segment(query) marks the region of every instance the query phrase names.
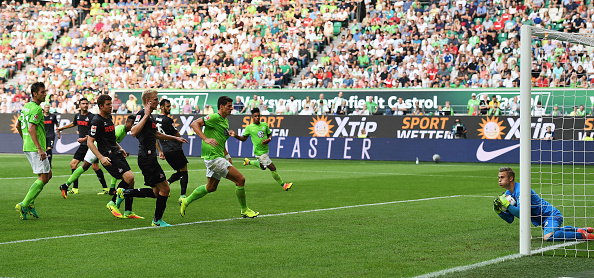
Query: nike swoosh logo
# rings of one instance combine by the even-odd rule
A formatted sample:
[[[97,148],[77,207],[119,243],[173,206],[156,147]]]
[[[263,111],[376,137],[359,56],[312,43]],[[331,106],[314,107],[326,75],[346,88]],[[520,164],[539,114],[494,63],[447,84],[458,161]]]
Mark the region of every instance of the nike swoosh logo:
[[[72,143],[66,144],[67,145],[62,144],[62,138],[61,138],[57,140],[55,148],[58,154],[59,153],[65,153],[79,146],[81,144],[76,141]]]
[[[500,149],[488,152],[483,149],[484,141],[483,141],[478,148],[476,154],[477,159],[482,162],[490,161],[491,160],[502,155],[515,149],[519,147],[520,145],[519,143],[515,145],[510,146]]]

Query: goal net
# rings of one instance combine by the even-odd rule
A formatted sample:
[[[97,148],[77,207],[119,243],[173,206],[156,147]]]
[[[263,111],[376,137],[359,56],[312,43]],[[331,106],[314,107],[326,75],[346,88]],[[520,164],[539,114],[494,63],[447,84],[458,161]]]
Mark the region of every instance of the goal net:
[[[594,142],[588,142],[594,135],[594,90],[589,89],[594,82],[593,52],[594,48],[594,38],[583,34],[567,33],[523,25],[521,30],[520,63],[520,184],[520,204],[526,204],[522,200],[531,199],[531,188],[543,199],[550,203],[563,214],[563,226],[581,227],[594,227]],[[575,240],[555,241],[544,241],[542,227],[532,226],[530,207],[520,205],[520,253],[526,255],[543,254],[561,256],[588,256],[594,249],[594,241]]]

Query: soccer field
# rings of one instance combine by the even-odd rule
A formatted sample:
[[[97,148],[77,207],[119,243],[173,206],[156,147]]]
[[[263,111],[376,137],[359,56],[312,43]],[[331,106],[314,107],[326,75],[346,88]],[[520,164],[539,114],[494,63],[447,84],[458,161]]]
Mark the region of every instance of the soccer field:
[[[226,180],[221,182],[218,191],[192,203],[183,219],[179,214],[179,183],[174,183],[163,220],[175,226],[167,228],[150,228],[155,199],[135,199],[134,211],[147,219],[117,219],[104,207],[112,196],[98,195],[100,185],[91,169],[80,178],[80,194],[62,200],[58,186],[68,178],[71,155],[58,155],[53,158],[54,176],[37,199],[36,206],[40,219],[21,221],[13,206],[22,200],[34,178],[24,154],[2,154],[0,158],[1,177],[0,276],[21,277],[73,276],[96,277],[178,276],[241,277],[411,277],[476,264],[444,277],[498,277],[512,275],[516,277],[544,277],[577,276],[594,270],[594,261],[582,257],[536,256],[518,258],[510,256],[518,252],[518,221],[508,225],[493,212],[492,200],[503,191],[497,183],[498,164],[429,163],[319,160],[273,160],[285,182],[294,182],[293,189],[285,192],[272,178],[269,171],[261,171],[252,166],[237,166],[245,176],[248,206],[262,214],[254,219],[239,218],[240,211],[232,183]],[[190,157],[189,192],[206,182],[203,160]],[[128,159],[135,174],[137,187],[144,183],[134,156]],[[171,172],[169,166],[161,162],[168,176]],[[532,243],[539,248],[542,242],[535,239]],[[234,164],[241,165],[241,158],[234,158]],[[509,165],[517,171],[519,165]]]

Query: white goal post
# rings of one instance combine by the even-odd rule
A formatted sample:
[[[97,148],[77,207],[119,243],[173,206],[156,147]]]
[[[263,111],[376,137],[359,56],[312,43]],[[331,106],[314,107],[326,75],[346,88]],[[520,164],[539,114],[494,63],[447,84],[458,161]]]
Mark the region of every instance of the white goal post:
[[[533,137],[531,133],[532,91],[532,60],[533,62],[532,39],[535,37],[556,40],[569,43],[593,47],[594,45],[594,38],[588,36],[583,34],[577,34],[567,33],[525,25],[521,26],[520,41],[520,128],[520,190],[520,204],[530,204],[531,196],[531,169],[532,165],[531,152],[531,141]],[[531,214],[529,205],[520,205],[520,255],[531,255]]]

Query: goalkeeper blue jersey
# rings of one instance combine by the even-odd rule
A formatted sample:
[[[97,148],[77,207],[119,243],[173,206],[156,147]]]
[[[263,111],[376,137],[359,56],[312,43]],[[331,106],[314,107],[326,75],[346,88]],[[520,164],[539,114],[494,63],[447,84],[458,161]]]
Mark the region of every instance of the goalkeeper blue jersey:
[[[562,215],[560,211],[538,195],[537,195],[535,191],[531,189],[531,219],[532,223],[536,226],[541,226],[543,221],[547,221],[546,220],[549,216],[562,217]],[[520,195],[520,183],[516,182],[513,193],[506,189],[505,195],[511,195],[517,202],[517,206],[519,210],[520,207],[519,197]]]

